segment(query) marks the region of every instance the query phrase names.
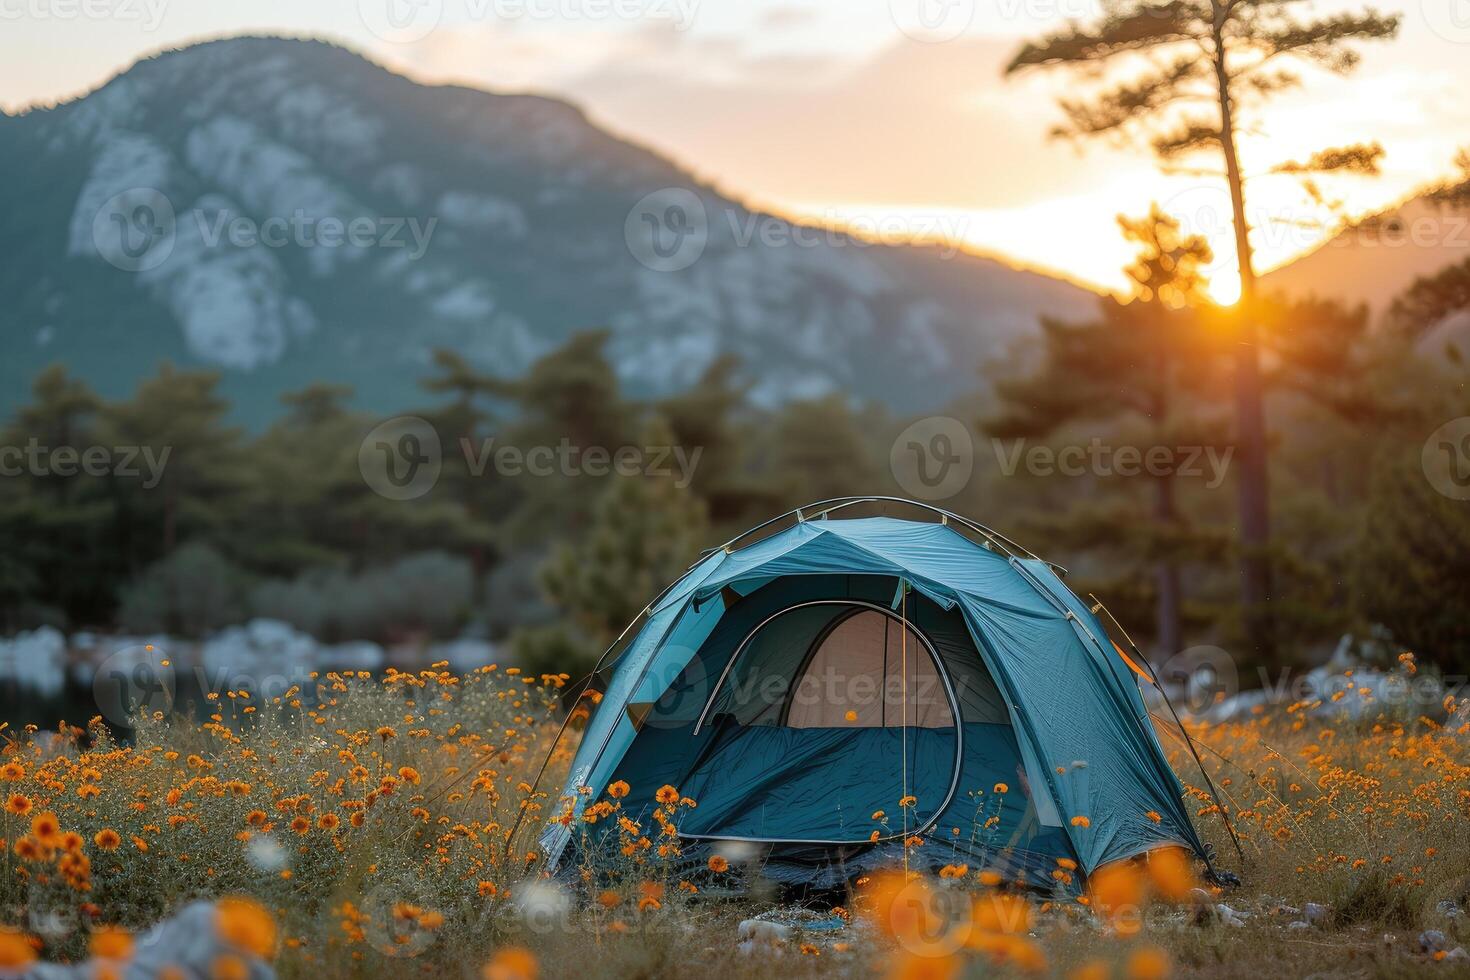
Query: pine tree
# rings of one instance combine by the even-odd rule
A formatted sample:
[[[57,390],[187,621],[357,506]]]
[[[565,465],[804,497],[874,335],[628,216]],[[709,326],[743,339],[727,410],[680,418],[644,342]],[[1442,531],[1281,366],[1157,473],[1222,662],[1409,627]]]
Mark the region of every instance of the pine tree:
[[[1129,427],[1141,422],[1147,433],[1148,451],[1214,443],[1219,427],[1198,410],[1213,388],[1219,394],[1219,350],[1202,310],[1203,269],[1212,255],[1202,237],[1181,235],[1178,223],[1155,207],[1142,219],[1119,218],[1125,237],[1139,246],[1136,260],[1124,270],[1135,285],[1132,301],[1101,298],[1098,319],[1080,324],[1044,319],[1042,362],[1031,375],[1000,380],[997,386],[1003,413],[981,424],[994,438],[1041,438],[1074,423],[1114,423],[1109,441],[1125,441]],[[1160,651],[1167,656],[1183,648],[1181,562],[1198,554],[1211,536],[1191,527],[1179,506],[1174,462],[1149,474],[1153,498],[1147,523],[1128,513],[1083,506],[1064,520],[1074,544],[1100,549],[1122,559],[1143,560],[1154,564],[1155,640]]]
[[[1235,325],[1235,397],[1242,593],[1253,645],[1265,656],[1273,647],[1268,602],[1271,596],[1269,497],[1256,281],[1246,210],[1246,176],[1237,147],[1244,116],[1271,97],[1300,84],[1302,66],[1346,74],[1360,59],[1350,42],[1393,38],[1401,18],[1371,10],[1302,17],[1300,0],[1110,0],[1101,18],[1088,26],[1076,25],[1020,47],[1006,73],[1039,67],[1064,67],[1091,89],[1089,95],[1060,100],[1067,121],[1054,132],[1064,137],[1142,139],[1167,163],[1214,155],[1221,162],[1231,201],[1235,251],[1241,290]],[[1321,200],[1316,174],[1375,174],[1381,147],[1356,145],[1319,151],[1306,160],[1280,162],[1270,171],[1300,176],[1309,195]]]
[[[688,568],[705,544],[708,531],[704,504],[689,488],[679,489],[668,476],[615,476],[595,502],[588,527],[573,541],[560,545],[540,570],[540,581],[548,599],[566,618],[548,627],[520,631],[515,640],[519,652],[528,664],[561,670],[573,665],[583,671],[642,610],[647,602]],[[665,420],[655,417],[641,434],[645,445],[669,445],[674,437]]]

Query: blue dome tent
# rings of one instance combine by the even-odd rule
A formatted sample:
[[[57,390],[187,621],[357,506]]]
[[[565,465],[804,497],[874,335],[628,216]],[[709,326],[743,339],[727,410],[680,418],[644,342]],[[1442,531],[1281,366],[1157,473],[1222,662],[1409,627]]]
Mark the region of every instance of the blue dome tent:
[[[894,498],[863,497],[820,502],[771,521],[708,553],[647,607],[617,658],[604,696],[584,732],[561,798],[573,819],[551,822],[541,842],[552,867],[606,831],[574,819],[618,780],[632,786],[626,803],[648,800],[667,783],[699,803],[681,814],[679,833],[689,854],[743,840],[765,848],[765,874],[788,883],[830,887],[907,849],[911,863],[986,867],[1041,887],[1051,887],[1059,858],[1075,861],[1081,873],[1170,844],[1209,859],[1183,805],[1180,785],[1157,740],[1130,661],[1051,565],[988,528],[943,510]],[[856,515],[867,509],[918,508],[924,519]]]

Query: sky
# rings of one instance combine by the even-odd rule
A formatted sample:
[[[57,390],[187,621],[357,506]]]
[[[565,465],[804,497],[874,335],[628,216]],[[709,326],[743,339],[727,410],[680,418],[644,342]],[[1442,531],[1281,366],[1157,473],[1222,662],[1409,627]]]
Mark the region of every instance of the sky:
[[[1224,181],[1208,175],[1167,174],[1141,149],[1049,139],[1048,132],[1061,118],[1055,99],[1076,89],[1076,81],[1040,73],[1006,78],[1001,70],[1021,42],[1098,12],[1094,0],[301,0],[0,0],[0,107],[10,111],[76,97],[151,52],[206,38],[251,33],[321,37],[340,42],[416,79],[559,95],[581,104],[598,124],[663,152],[744,203],[893,240],[940,238],[1100,288],[1121,288],[1130,249],[1118,233],[1117,214],[1143,214],[1154,200],[1216,246],[1214,294],[1228,302],[1236,290]],[[1245,169],[1258,271],[1279,265],[1322,241],[1335,216],[1305,199],[1295,179],[1263,173],[1274,164],[1326,146],[1377,140],[1387,149],[1379,179],[1340,179],[1326,187],[1340,212],[1355,215],[1377,210],[1452,172],[1455,150],[1470,142],[1470,0],[1387,0],[1376,6],[1405,17],[1397,41],[1364,46],[1360,68],[1348,78],[1307,73],[1304,85],[1244,121],[1241,150]],[[1361,6],[1344,0],[1319,0],[1312,9],[1324,13]]]

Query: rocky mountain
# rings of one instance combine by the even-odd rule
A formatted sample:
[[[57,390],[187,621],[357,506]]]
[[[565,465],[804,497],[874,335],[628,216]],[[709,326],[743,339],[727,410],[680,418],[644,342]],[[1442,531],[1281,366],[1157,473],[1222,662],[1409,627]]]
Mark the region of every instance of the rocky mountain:
[[[352,384],[361,406],[384,412],[425,402],[418,385],[434,347],[453,347],[479,366],[510,377],[576,330],[606,326],[617,369],[634,392],[651,395],[686,387],[719,353],[737,353],[766,403],[839,391],[909,410],[934,406],[975,384],[977,363],[1034,329],[1039,314],[1081,315],[1091,310],[1092,295],[1072,285],[986,259],[927,247],[870,244],[749,210],[668,160],[601,130],[572,105],[550,98],[417,84],[340,47],[312,41],[242,38],[205,43],[143,60],[85,98],[0,119],[0,271],[0,413],[15,407],[39,366],[60,360],[113,397],[124,394],[166,358],[183,365],[218,367],[242,420],[257,424],[276,414],[278,395],[319,379]]]

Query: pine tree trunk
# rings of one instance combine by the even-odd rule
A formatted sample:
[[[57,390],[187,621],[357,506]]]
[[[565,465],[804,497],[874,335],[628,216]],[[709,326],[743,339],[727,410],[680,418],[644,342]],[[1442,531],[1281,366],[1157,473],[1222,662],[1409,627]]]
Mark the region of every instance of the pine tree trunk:
[[[1178,652],[1182,647],[1181,607],[1182,591],[1179,570],[1172,557],[1161,557],[1156,564],[1156,651],[1164,659]],[[1154,520],[1161,529],[1171,527],[1177,520],[1174,499],[1173,475],[1163,474],[1155,478]]]
[[[1234,232],[1241,291],[1237,311],[1237,342],[1235,362],[1236,456],[1241,557],[1240,570],[1244,621],[1249,642],[1258,656],[1269,659],[1274,651],[1269,605],[1271,590],[1271,572],[1268,555],[1269,533],[1268,477],[1262,383],[1260,375],[1255,301],[1256,284],[1244,204],[1244,191],[1235,142],[1233,112],[1222,20],[1217,19],[1215,31],[1215,68],[1221,112],[1221,142],[1232,205]]]

